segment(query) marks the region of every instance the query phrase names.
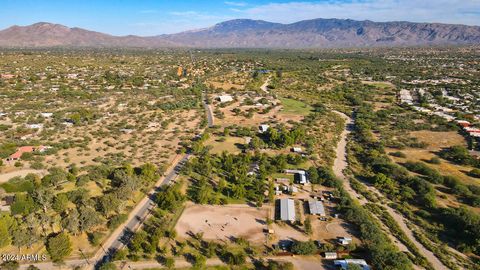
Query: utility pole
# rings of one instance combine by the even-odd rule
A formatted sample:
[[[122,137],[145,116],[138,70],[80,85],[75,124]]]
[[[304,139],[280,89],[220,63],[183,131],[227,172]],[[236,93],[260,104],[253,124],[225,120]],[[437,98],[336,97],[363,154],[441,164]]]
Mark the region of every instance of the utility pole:
[[[90,264],[90,263],[88,259],[85,255],[82,249],[80,247],[79,250],[82,255],[82,256],[87,263],[89,266]]]

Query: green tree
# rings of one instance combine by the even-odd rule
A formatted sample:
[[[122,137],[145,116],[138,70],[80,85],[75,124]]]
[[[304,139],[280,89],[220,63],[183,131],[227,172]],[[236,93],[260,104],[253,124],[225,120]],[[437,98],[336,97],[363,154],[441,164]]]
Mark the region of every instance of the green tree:
[[[175,266],[175,260],[171,257],[165,257],[164,259],[164,263],[165,267],[167,267],[169,269],[173,269]]]
[[[194,257],[193,269],[204,269],[206,265],[206,260],[205,256],[204,256],[200,254],[195,254]]]
[[[99,270],[116,270],[118,269],[116,265],[112,262],[109,262],[105,263],[99,267]]]
[[[16,226],[16,223],[14,218],[9,215],[5,215],[0,216],[0,248],[5,246],[10,245],[12,240],[10,231]]]
[[[99,213],[94,210],[93,208],[87,207],[80,207],[79,211],[80,231],[86,231],[97,225],[101,224],[103,220]]]
[[[20,266],[18,262],[16,261],[6,261],[2,263],[0,269],[5,270],[16,270],[20,268]]]
[[[80,229],[80,223],[79,214],[76,208],[75,208],[71,210],[70,211],[66,217],[61,221],[63,228],[67,230],[74,235],[76,235],[79,233]]]
[[[47,243],[46,247],[49,254],[53,262],[62,262],[65,257],[71,254],[72,250],[72,246],[69,235],[65,233],[59,233],[58,235],[52,236],[47,239]]]
[[[20,253],[21,250],[21,246],[22,247],[26,246],[30,244],[31,237],[32,237],[30,232],[25,228],[19,228],[15,230],[12,232],[13,243],[18,249]]]
[[[306,234],[311,235],[312,233],[312,226],[311,219],[312,218],[308,217],[305,219],[304,226],[305,232]]]
[[[11,213],[14,215],[21,215],[25,216],[34,211],[35,207],[35,204],[32,197],[28,194],[24,194],[16,193],[14,202],[11,206]]]
[[[294,270],[294,265],[290,262],[281,262],[275,261],[269,260],[271,261],[268,261],[267,269],[270,270]]]
[[[307,242],[296,241],[292,246],[292,250],[291,250],[294,254],[303,255],[308,255],[315,254],[317,251],[317,247],[313,241],[305,241]]]
[[[52,208],[58,213],[62,213],[67,209],[68,201],[69,203],[67,195],[64,193],[60,193],[55,197],[53,201]]]

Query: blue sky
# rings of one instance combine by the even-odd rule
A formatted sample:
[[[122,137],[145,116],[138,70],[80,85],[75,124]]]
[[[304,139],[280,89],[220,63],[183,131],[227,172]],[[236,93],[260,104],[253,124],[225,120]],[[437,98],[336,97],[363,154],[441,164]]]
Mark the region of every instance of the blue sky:
[[[480,0],[327,0],[319,1],[259,0],[253,1],[249,0],[213,1],[177,0],[171,1],[161,0],[40,0],[0,0],[0,29],[6,28],[12,25],[27,25],[41,21],[58,23],[73,27],[78,27],[118,35],[134,34],[143,36],[170,33],[207,27],[219,22],[231,19],[240,18],[260,19],[274,22],[289,23],[301,20],[317,18],[336,18],[380,21],[403,20],[419,22],[431,22],[458,23],[472,25],[480,25]]]

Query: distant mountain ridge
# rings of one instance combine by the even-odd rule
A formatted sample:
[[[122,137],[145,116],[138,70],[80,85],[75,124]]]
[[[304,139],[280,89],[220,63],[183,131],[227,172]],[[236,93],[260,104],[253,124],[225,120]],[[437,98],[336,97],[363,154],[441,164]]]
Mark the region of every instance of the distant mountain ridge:
[[[135,47],[150,48],[173,47],[224,48],[324,48],[347,47],[398,46],[455,45],[480,44],[480,26],[474,26],[433,23],[389,22],[358,21],[346,19],[319,19],[307,20],[289,24],[274,23],[260,20],[238,19],[219,23],[209,28],[182,32],[174,34],[145,37],[131,35],[127,36],[115,36],[79,28],[70,28],[62,25],[42,22],[27,26],[13,26],[4,30],[0,31],[0,47]]]

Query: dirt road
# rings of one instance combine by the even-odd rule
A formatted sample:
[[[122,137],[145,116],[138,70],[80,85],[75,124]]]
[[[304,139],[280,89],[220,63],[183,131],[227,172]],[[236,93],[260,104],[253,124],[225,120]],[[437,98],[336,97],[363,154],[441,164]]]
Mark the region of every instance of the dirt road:
[[[368,202],[364,197],[359,195],[351,186],[343,172],[347,168],[348,164],[346,157],[347,136],[350,132],[353,124],[353,120],[345,114],[338,112],[334,112],[341,116],[346,122],[345,128],[341,135],[341,138],[337,146],[336,152],[337,156],[334,162],[333,171],[338,178],[342,179],[344,189],[347,191],[352,198],[357,198],[361,205],[363,205]],[[418,248],[420,252],[432,265],[437,270],[444,270],[448,269],[432,252],[427,249],[419,242],[415,238],[412,231],[409,229],[403,216],[394,211],[391,207],[386,204],[383,204],[387,211],[394,219],[411,242]],[[400,250],[404,249],[404,245],[399,242],[395,241],[393,242],[398,246]],[[376,192],[378,194],[383,197],[383,195],[375,189]],[[369,186],[369,190],[374,189]]]
[[[263,259],[268,260],[273,260],[285,262],[292,262],[297,270],[318,270],[327,269],[319,256],[297,256],[295,257],[268,257]],[[164,265],[156,261],[142,261],[144,262],[139,262],[117,263],[119,269],[160,269],[165,268]],[[175,268],[188,268],[193,266],[183,258],[175,259]],[[207,259],[206,264],[208,266],[218,266],[226,264],[217,258],[210,258],[212,259]],[[247,258],[247,263],[251,263],[250,258]]]
[[[22,170],[5,173],[0,174],[0,183],[2,183],[6,182],[12,178],[17,176],[24,177],[29,174],[36,174],[40,176],[40,177],[44,176],[47,172],[48,171],[43,170],[26,169]]]
[[[264,83],[264,84],[259,88],[263,91],[267,93],[269,93],[268,90],[268,86],[270,82],[271,78],[269,76]]]

